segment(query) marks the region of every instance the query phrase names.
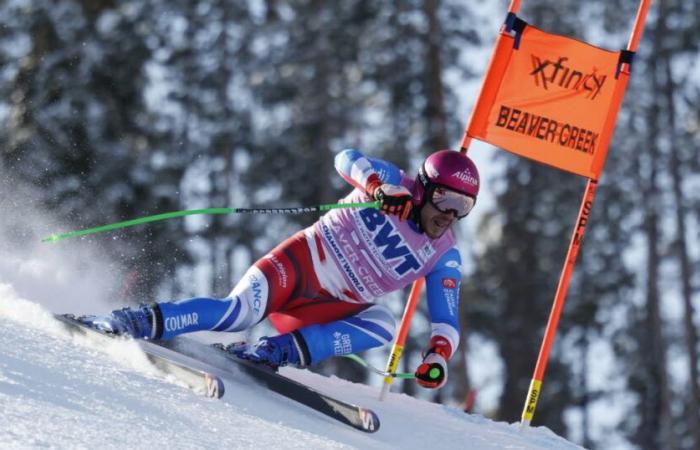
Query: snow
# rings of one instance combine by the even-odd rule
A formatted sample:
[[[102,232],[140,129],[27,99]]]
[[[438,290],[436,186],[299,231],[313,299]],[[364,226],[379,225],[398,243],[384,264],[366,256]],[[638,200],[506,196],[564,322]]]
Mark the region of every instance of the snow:
[[[498,423],[477,415],[468,415],[459,410],[393,393],[383,401],[378,400],[379,388],[354,384],[336,377],[326,377],[304,370],[284,368],[283,373],[333,396],[371,408],[377,412],[381,420],[381,429],[372,435],[360,432],[243,380],[226,380],[226,395],[220,400],[208,399],[150,365],[134,343],[70,336],[41,304],[20,298],[12,285],[0,280],[0,412],[0,449],[45,447],[60,448],[189,448],[241,448],[386,449],[390,448],[491,449],[581,449],[543,427],[521,428],[519,424]]]

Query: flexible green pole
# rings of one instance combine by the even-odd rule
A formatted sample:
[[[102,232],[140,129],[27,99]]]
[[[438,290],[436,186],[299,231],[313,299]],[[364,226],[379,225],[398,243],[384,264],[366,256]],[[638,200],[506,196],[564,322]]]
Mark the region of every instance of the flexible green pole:
[[[192,215],[213,214],[296,214],[310,212],[328,211],[332,209],[345,208],[378,208],[380,202],[369,202],[365,203],[339,203],[319,205],[310,207],[274,208],[215,208],[184,210],[148,216],[91,228],[63,233],[57,233],[42,239],[42,242],[47,242],[54,243],[64,239],[89,235],[143,224],[147,223]]]

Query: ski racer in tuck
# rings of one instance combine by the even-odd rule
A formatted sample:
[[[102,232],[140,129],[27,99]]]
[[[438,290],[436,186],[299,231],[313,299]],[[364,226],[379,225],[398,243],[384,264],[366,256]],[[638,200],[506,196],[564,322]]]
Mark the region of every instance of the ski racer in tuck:
[[[447,381],[447,362],[458,347],[460,337],[458,318],[461,261],[451,226],[469,214],[475,203],[479,188],[479,175],[473,162],[461,152],[444,150],[431,154],[423,163],[416,178],[412,179],[391,163],[367,157],[351,148],[336,155],[335,166],[339,173],[355,189],[340,202],[365,202],[372,199],[379,201],[380,208],[348,208],[331,210],[310,227],[297,233],[280,244],[250,267],[226,298],[201,297],[115,310],[108,316],[87,316],[82,320],[105,331],[145,339],[169,339],[184,333],[206,330],[235,332],[247,329],[268,318],[280,335],[262,338],[253,345],[231,345],[227,349],[239,357],[275,367],[291,364],[302,367],[320,362],[329,357],[359,352],[391,343],[397,323],[388,309],[374,302],[377,298],[408,285],[425,276],[428,307],[432,325],[430,341],[416,373],[417,382],[427,388],[440,388]]]

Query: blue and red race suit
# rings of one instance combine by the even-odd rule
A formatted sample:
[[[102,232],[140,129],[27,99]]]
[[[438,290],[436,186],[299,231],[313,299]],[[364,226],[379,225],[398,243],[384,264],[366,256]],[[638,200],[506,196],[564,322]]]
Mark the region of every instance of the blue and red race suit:
[[[199,298],[159,303],[163,326],[162,337],[166,339],[184,333],[203,330],[224,331],[242,331],[267,318],[280,333],[296,330],[303,336],[306,346],[303,357],[304,364],[315,364],[331,356],[353,353],[384,345],[393,340],[396,326],[394,317],[387,308],[374,302],[377,298],[406,286],[421,277],[425,277],[428,306],[431,322],[431,342],[438,340],[447,348],[447,359],[459,345],[459,328],[458,315],[461,259],[451,229],[437,239],[428,238],[412,220],[400,221],[397,216],[386,215],[373,208],[362,209],[344,208],[330,211],[320,218],[315,224],[287,239],[252,265],[226,298]],[[368,177],[375,172],[384,183],[402,185],[411,190],[414,182],[395,166],[385,161],[365,157],[357,150],[345,150],[336,156],[335,165],[340,175],[356,188],[340,202],[366,202],[371,200],[364,189]]]

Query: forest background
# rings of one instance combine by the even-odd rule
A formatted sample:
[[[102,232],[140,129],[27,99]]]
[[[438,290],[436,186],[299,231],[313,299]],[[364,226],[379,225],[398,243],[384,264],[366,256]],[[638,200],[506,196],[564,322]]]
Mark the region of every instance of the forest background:
[[[458,146],[507,6],[504,0],[347,0],[332,2],[313,0],[1,0],[0,9],[0,214],[18,224],[2,230],[2,239],[19,247],[49,234],[169,211],[204,207],[301,206],[334,202],[350,189],[333,170],[333,156],[343,148],[354,147],[371,156],[387,159],[413,174],[427,153]],[[699,97],[700,0],[660,0],[653,2],[569,294],[533,424],[544,425],[588,448],[700,449],[700,389],[697,304],[700,281]],[[421,390],[409,381],[394,389],[447,404],[461,404],[470,392],[478,394],[472,412],[511,422],[518,421],[586,180],[477,144],[469,150],[482,172],[482,195],[474,213],[458,227],[459,245],[466,262],[461,297],[462,347],[450,364],[449,386],[437,392]],[[116,281],[106,296],[115,305],[202,295],[225,296],[248,266],[282,239],[316,220],[317,216],[244,216],[230,215],[172,220],[79,241],[109,258]],[[525,0],[519,16],[536,26],[614,50],[625,47],[637,6],[635,0]],[[408,341],[401,370],[413,371],[429,331],[422,305]],[[43,236],[22,226],[22,206],[40,209],[62,224],[62,231],[39,225]],[[377,380],[349,362],[331,361],[318,370],[369,384]],[[405,291],[384,300],[400,317],[406,295]],[[375,351],[368,356],[381,365],[388,353]]]

